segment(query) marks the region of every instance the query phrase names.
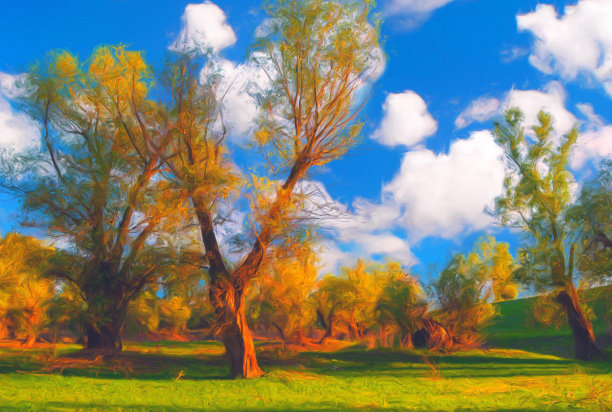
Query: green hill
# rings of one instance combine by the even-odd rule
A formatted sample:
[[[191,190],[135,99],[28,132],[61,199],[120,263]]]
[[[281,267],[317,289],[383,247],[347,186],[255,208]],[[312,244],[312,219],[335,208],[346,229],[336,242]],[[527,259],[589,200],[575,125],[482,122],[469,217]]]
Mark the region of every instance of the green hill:
[[[535,322],[532,314],[535,309],[537,297],[528,298],[496,303],[499,313],[485,330],[489,347],[515,349],[520,349],[533,352],[568,357],[572,357],[574,344],[571,330],[564,319],[560,327],[546,326]],[[603,346],[608,354],[612,353],[612,316],[610,303],[612,298],[612,285],[592,289],[583,294],[583,300],[592,312],[592,322],[598,343]]]

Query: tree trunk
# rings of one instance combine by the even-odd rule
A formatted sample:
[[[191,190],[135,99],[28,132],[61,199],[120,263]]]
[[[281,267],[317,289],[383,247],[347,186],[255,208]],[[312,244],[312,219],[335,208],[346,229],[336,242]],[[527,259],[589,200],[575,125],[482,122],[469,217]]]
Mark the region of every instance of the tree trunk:
[[[238,300],[238,306],[235,310],[231,319],[226,319],[223,326],[222,338],[226,351],[226,355],[229,359],[230,363],[230,374],[232,378],[254,378],[262,375],[262,372],[257,363],[256,354],[252,336],[246,320],[245,311],[244,296],[240,296]]]
[[[30,334],[26,339],[26,340],[23,345],[23,346],[27,348],[33,348],[36,342],[36,335],[34,334]]]
[[[556,299],[562,306],[566,313],[568,321],[573,333],[575,341],[575,358],[583,360],[592,360],[601,356],[601,352],[596,343],[591,323],[586,317],[581,307],[577,292],[573,285],[569,285],[567,289],[563,290],[557,295]]]
[[[271,322],[272,326],[279,332],[279,336],[281,339],[283,343],[283,349],[285,354],[289,353],[288,352],[288,344],[287,339],[283,330],[279,325],[274,322]]]
[[[122,342],[121,337],[122,323],[119,319],[113,322],[95,323],[88,323],[86,326],[87,340],[86,349],[98,355],[109,356],[115,356],[122,351]]]
[[[327,325],[326,331],[322,338],[320,339],[319,344],[323,344],[327,338],[332,337],[333,337],[334,331],[334,320],[333,313],[331,313],[327,321]]]
[[[413,349],[412,335],[409,331],[405,331],[402,333],[401,342],[401,347],[404,349]]]
[[[359,331],[359,329],[355,321],[351,320],[348,325],[349,336],[352,341],[356,340],[361,339],[361,335]]]

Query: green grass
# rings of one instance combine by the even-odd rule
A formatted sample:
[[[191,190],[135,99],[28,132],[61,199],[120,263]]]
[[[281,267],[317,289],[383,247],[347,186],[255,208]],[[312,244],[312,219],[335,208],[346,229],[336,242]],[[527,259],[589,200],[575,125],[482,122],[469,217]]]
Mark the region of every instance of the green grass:
[[[560,328],[542,326],[534,323],[530,314],[534,309],[535,298],[528,298],[498,303],[499,314],[485,330],[489,347],[520,349],[539,353],[555,355],[565,357],[572,357],[574,344],[572,333],[565,321]],[[604,345],[608,356],[612,358],[612,342],[610,318],[610,303],[606,299],[606,290],[609,294],[611,286],[591,290],[585,297],[594,316],[592,320],[594,332],[598,341]]]
[[[290,356],[278,356],[278,346],[259,344],[259,359],[266,376],[253,380],[230,380],[222,346],[216,342],[183,343],[171,342],[135,344],[128,343],[120,360],[88,364],[74,355],[80,348],[74,344],[28,350],[0,346],[0,410],[145,410],[149,411],[226,410],[504,410],[610,410],[612,402],[612,363],[608,361],[583,363],[559,355],[558,351],[571,353],[571,340],[567,329],[536,330],[524,327],[529,300],[502,303],[500,318],[488,328],[490,342],[503,349],[477,350],[449,354],[381,349],[369,350],[357,344],[334,352],[304,352]],[[599,319],[594,325],[602,334],[606,325]],[[521,347],[526,350],[502,348]]]

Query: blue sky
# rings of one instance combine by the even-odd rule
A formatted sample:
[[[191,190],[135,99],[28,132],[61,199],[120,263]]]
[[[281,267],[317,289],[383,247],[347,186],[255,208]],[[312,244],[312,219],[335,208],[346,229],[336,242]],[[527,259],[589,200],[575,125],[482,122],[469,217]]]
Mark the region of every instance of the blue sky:
[[[312,183],[332,202],[345,210],[347,219],[332,225],[333,240],[328,240],[322,257],[327,271],[356,257],[395,258],[426,276],[432,265],[443,266],[452,253],[469,250],[479,237],[489,232],[516,245],[517,236],[494,227],[494,222],[482,212],[500,190],[503,171],[498,152],[490,136],[491,120],[506,106],[520,106],[531,120],[542,107],[551,112],[561,132],[576,124],[583,133],[572,165],[580,183],[589,177],[598,160],[612,155],[612,0],[547,1],[527,0],[391,0],[380,2],[376,10],[383,16],[382,35],[386,57],[385,70],[373,86],[372,95],[361,115],[365,125],[363,142],[344,158],[312,174]],[[258,72],[245,61],[257,27],[266,19],[261,5],[250,1],[223,1],[196,3],[165,1],[110,0],[105,2],[73,1],[3,2],[0,22],[0,147],[17,150],[37,139],[36,129],[10,104],[12,80],[51,50],[66,49],[85,59],[97,45],[120,43],[144,52],[148,63],[160,68],[169,46],[178,43],[213,47],[219,65],[228,75],[241,79],[256,77]],[[226,106],[235,136],[232,144],[245,166],[249,160],[242,147],[249,134],[249,107],[241,90],[236,90]],[[19,229],[16,203],[5,196],[0,204],[0,233]]]

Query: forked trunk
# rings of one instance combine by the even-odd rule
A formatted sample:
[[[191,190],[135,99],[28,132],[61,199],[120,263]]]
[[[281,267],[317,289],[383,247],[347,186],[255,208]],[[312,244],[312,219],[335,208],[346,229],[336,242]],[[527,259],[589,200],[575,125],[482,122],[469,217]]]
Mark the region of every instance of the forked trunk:
[[[227,356],[230,362],[230,373],[232,378],[254,378],[262,375],[262,372],[257,363],[255,348],[252,336],[246,320],[244,304],[244,297],[241,297],[232,319],[227,319],[224,323],[223,329],[221,337],[225,347]]]
[[[556,299],[562,306],[566,313],[568,321],[573,333],[575,341],[575,358],[583,360],[592,360],[601,356],[601,352],[596,343],[591,323],[586,317],[581,307],[578,295],[573,285],[570,285],[567,289],[563,290],[558,294]]]

